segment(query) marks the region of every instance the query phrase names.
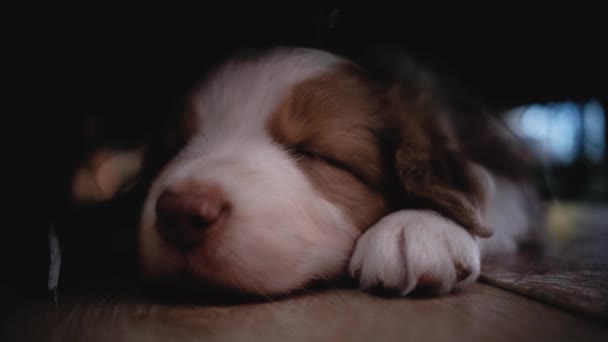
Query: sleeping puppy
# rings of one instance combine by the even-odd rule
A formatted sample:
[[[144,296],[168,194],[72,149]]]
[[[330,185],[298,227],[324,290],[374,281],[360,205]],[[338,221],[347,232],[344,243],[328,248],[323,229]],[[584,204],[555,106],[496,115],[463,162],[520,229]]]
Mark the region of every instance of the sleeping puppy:
[[[144,203],[138,234],[139,257],[142,273],[151,280],[188,281],[193,288],[209,283],[254,294],[272,296],[288,293],[319,279],[331,279],[347,274],[356,279],[362,288],[386,288],[405,295],[420,287],[442,294],[474,282],[479,276],[482,256],[514,251],[520,241],[528,236],[539,215],[530,177],[534,162],[510,134],[472,102],[468,102],[442,88],[431,73],[405,59],[388,73],[381,74],[334,54],[313,49],[279,48],[234,58],[217,68],[190,94],[188,108],[179,119],[178,153],[155,175]],[[73,187],[77,199],[105,200],[112,197],[123,183],[141,167],[140,155],[131,151],[109,156],[77,176]]]

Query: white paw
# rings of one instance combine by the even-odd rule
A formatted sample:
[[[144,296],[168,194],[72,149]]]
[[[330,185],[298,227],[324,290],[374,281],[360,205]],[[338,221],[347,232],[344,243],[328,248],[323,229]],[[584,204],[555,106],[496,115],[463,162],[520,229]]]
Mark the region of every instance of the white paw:
[[[474,238],[464,229],[455,223],[431,211],[423,210],[402,210],[386,216],[360,237],[354,250],[349,269],[352,276],[358,278],[363,289],[378,287],[400,291],[403,296],[418,287],[429,288],[441,294],[449,293],[456,285],[465,286],[474,282],[480,274],[480,253]]]

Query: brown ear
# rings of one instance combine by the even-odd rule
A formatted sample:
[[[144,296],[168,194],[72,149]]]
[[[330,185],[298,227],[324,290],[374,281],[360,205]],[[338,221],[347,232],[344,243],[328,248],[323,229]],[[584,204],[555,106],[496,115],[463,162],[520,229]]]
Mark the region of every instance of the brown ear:
[[[449,106],[445,105],[432,89],[425,89],[414,85],[410,88],[394,87],[390,93],[392,111],[399,128],[399,139],[395,160],[399,180],[403,188],[403,207],[415,207],[431,209],[456,222],[472,234],[483,237],[491,236],[493,231],[484,225],[482,215],[484,204],[493,189],[493,183],[486,170],[474,163],[466,149],[456,122],[462,123],[463,120],[472,120],[474,123],[477,119],[460,115]]]
[[[400,181],[404,191],[405,206],[427,208],[435,211],[459,224],[472,234],[482,237],[487,237],[492,235],[491,229],[485,226],[482,220],[481,212],[488,190],[482,179],[476,178],[480,175],[474,164],[469,162],[450,151],[433,150],[412,146],[400,148],[396,153],[396,162]]]

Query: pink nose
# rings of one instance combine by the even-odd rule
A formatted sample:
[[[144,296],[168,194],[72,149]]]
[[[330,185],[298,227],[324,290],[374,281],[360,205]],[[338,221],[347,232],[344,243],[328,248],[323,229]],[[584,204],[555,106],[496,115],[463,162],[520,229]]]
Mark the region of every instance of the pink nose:
[[[215,191],[196,191],[180,192],[166,191],[161,194],[156,204],[156,210],[159,229],[166,241],[179,248],[184,249],[189,249],[195,246],[201,239],[204,235],[206,230],[218,224],[220,220],[225,213],[228,206],[222,196]]]

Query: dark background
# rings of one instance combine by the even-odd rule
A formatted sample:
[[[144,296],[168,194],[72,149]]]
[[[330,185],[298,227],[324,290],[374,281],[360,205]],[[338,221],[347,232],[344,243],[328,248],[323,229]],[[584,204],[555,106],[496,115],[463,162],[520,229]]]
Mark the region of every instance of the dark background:
[[[223,3],[221,9],[208,4],[176,13],[162,7],[120,8],[27,8],[6,31],[10,44],[5,53],[14,59],[7,65],[16,76],[11,88],[18,90],[16,111],[5,115],[19,122],[8,125],[9,149],[17,152],[7,165],[9,176],[5,180],[12,204],[7,211],[17,219],[5,227],[8,250],[7,285],[44,291],[46,284],[48,223],[60,221],[74,212],[67,200],[71,172],[85,154],[101,144],[130,145],[162,128],[164,119],[179,108],[179,95],[201,77],[208,68],[239,47],[282,44],[326,48],[351,56],[367,53],[374,44],[385,43],[400,46],[425,63],[460,80],[470,91],[484,100],[490,108],[501,110],[528,104],[556,101],[586,101],[595,97],[608,107],[605,12],[596,6],[498,7],[489,9],[476,6],[468,9],[436,4],[423,9],[405,1],[397,5],[382,0],[363,4],[335,1],[310,1],[266,6]],[[606,177],[606,160],[593,166],[583,161],[552,171],[563,191],[557,195],[565,199],[586,200],[582,187],[592,177]],[[112,221],[104,214],[98,217]]]

